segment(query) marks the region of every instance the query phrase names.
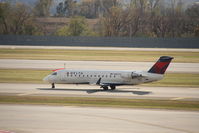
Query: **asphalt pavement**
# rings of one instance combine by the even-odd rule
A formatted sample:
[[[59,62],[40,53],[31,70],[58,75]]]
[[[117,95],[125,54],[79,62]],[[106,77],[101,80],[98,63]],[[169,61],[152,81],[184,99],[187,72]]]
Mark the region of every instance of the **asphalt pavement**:
[[[61,106],[50,106],[28,105],[0,105],[0,131],[10,131],[14,133],[199,133],[199,127],[198,125],[199,121],[199,112],[183,111],[161,110],[139,109],[129,109],[109,108],[83,107]]]
[[[119,98],[140,99],[145,99],[166,100],[174,100],[195,101],[199,101],[199,88],[185,87],[158,87],[136,86],[121,86],[116,88],[118,89],[114,90],[104,91],[99,86],[81,85],[56,84],[56,88],[55,89],[51,89],[51,85],[49,84],[36,84],[14,83],[0,83],[0,95],[4,95],[25,96],[48,96],[69,97],[97,97],[102,98],[100,97],[107,98]]]
[[[85,69],[102,70],[130,70],[134,71],[137,70],[141,70],[148,71],[153,65],[157,61],[151,62],[123,62],[103,61],[72,61],[52,60],[29,60],[11,59],[0,59],[0,69],[34,69],[51,70],[59,68],[64,68],[64,65],[66,69],[76,69],[76,70],[80,69],[87,70]],[[199,73],[199,63],[171,63],[167,71],[170,72],[190,73]]]

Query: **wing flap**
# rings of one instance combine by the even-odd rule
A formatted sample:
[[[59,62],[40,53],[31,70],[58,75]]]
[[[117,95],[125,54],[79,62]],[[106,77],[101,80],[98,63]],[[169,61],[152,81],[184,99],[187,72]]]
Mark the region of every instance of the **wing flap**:
[[[119,83],[103,83],[101,82],[101,78],[100,78],[96,81],[98,82],[91,82],[88,84],[92,85],[105,86],[118,86],[123,85],[125,84]]]

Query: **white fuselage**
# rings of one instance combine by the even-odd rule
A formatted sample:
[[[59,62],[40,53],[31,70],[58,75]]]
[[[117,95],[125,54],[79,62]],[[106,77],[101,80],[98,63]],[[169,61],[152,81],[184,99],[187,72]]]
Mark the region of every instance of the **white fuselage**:
[[[164,77],[163,76],[162,74],[148,73],[150,72],[140,71],[112,71],[88,70],[70,70],[64,69],[55,72],[45,77],[44,80],[50,83],[63,84],[97,84],[97,82],[100,78],[100,83],[103,84],[110,85],[112,84],[116,86],[123,85],[136,85],[138,84],[151,82],[160,80]]]

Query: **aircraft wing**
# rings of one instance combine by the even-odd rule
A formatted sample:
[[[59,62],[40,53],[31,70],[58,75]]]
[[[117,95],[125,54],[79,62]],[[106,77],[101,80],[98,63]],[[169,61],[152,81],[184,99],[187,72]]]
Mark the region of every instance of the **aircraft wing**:
[[[127,84],[117,83],[102,83],[98,86],[118,86],[125,85]]]
[[[97,82],[95,81],[90,82],[89,84],[92,85],[101,85],[101,78],[99,78]]]
[[[124,85],[126,84],[118,83],[105,83],[101,82],[101,78],[100,77],[96,83],[89,83],[92,85],[105,86],[113,86],[111,85],[117,86]]]

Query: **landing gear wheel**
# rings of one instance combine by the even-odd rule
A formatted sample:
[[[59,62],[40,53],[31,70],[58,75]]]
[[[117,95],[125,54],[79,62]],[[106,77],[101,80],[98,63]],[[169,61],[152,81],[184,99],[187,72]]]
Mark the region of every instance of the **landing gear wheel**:
[[[53,82],[52,84],[52,88],[55,88],[55,84]]]
[[[115,90],[116,88],[116,86],[110,86],[111,90]]]
[[[106,90],[104,91],[108,90],[108,86],[103,86],[103,90]]]

